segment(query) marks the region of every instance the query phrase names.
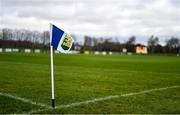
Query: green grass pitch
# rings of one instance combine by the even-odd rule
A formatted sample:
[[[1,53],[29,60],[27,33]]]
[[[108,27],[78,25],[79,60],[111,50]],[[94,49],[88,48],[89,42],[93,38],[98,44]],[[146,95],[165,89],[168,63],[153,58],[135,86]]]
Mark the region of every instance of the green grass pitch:
[[[55,79],[55,90],[56,106],[65,105],[78,102],[82,102],[88,100],[92,100],[96,98],[101,98],[112,95],[120,95],[152,89],[174,86],[180,86],[180,57],[166,56],[141,56],[136,55],[132,56],[122,55],[108,55],[104,56],[100,55],[71,55],[55,54],[54,57]],[[31,100],[38,103],[42,103],[51,106],[51,92],[50,69],[50,59],[49,54],[36,54],[14,53],[0,53],[0,93],[7,94],[20,97]],[[108,100],[93,102],[95,103],[83,104],[70,107],[44,110],[34,113],[180,113],[180,88],[169,89],[125,97],[113,98]],[[0,113],[27,113],[38,110],[44,109],[43,107],[11,98],[0,94]]]

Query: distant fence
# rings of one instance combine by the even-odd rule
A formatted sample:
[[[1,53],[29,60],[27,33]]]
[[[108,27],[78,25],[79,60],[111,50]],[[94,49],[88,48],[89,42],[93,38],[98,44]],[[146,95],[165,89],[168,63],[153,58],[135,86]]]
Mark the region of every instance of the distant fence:
[[[11,48],[0,48],[0,52],[17,52],[30,53],[45,53],[50,51],[48,50],[34,49],[27,49],[29,48],[25,49]],[[68,54],[79,54],[80,52],[81,51],[77,51],[71,50],[71,52],[70,50]],[[61,53],[56,50],[54,52],[55,53]]]
[[[25,49],[11,48],[0,48],[0,52],[16,52],[31,53],[40,53],[49,52],[47,49],[46,51],[39,49],[27,49],[29,48]],[[92,52],[88,51],[84,51],[83,55],[84,54],[87,55],[91,54],[98,55],[109,55],[116,54],[120,54],[120,52],[114,52],[100,51],[90,51]],[[67,53],[70,54],[80,54],[80,51],[71,50]],[[57,53],[61,53],[59,51],[55,50],[54,53],[59,54]]]
[[[40,53],[44,51],[43,49],[43,51],[40,49],[25,49],[11,48],[0,48],[0,52],[19,52],[32,53]]]
[[[82,52],[74,50],[71,50],[67,53],[70,54],[83,54],[88,55],[92,54],[97,55],[108,55],[119,54],[123,54],[130,55],[137,54],[139,53],[125,52],[126,53],[122,52],[107,51],[90,51],[86,50]],[[20,48],[22,49],[14,48],[0,48],[0,52],[16,52],[31,53],[45,53],[49,52],[49,50],[37,49],[27,49],[29,48],[24,49]],[[55,54],[61,53],[59,51],[55,50],[54,51]]]

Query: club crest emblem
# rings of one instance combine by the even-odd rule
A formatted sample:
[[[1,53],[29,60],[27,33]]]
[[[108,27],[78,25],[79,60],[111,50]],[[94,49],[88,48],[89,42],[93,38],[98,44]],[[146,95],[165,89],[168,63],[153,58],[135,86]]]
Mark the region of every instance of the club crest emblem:
[[[71,47],[73,40],[73,38],[69,35],[65,35],[65,36],[61,45],[61,47],[65,50],[69,50]]]

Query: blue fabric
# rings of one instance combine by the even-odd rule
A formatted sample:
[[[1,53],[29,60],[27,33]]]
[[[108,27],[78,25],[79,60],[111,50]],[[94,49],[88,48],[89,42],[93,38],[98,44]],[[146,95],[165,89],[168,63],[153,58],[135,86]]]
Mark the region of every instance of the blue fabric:
[[[63,36],[64,33],[65,32],[54,25],[52,25],[52,40],[51,44],[53,47],[53,48],[57,49],[59,43],[62,36]]]

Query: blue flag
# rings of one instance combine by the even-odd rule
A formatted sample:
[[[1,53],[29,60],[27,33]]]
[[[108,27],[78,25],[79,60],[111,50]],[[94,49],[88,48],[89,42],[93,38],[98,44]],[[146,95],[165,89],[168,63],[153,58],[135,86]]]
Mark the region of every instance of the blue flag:
[[[74,41],[72,37],[64,32],[64,31],[60,29],[54,25],[51,25],[51,39],[52,37],[51,42],[51,46],[52,44],[53,48],[63,53],[68,53],[68,52],[71,48]]]

